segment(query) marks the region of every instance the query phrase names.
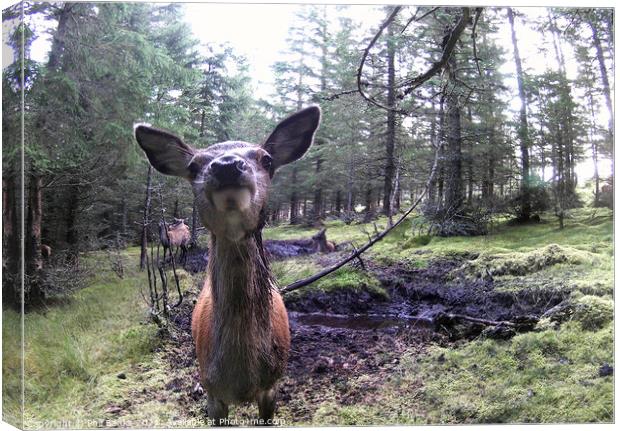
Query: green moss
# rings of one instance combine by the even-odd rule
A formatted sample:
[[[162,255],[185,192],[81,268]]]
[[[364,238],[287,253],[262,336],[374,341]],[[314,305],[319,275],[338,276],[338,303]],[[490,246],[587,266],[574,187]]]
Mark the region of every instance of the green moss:
[[[536,272],[553,265],[563,263],[567,263],[573,265],[588,263],[592,264],[596,259],[591,253],[567,247],[562,247],[556,244],[551,244],[542,248],[527,252],[515,252],[496,255],[482,254],[477,259],[467,262],[453,272],[477,278],[487,275],[496,276],[521,276]]]
[[[349,265],[346,265],[333,273],[300,290],[287,295],[304,295],[309,292],[320,290],[326,292],[340,290],[360,291],[362,290],[371,292],[387,299],[389,295],[386,290],[382,287],[378,279],[369,272],[360,270]],[[314,261],[312,257],[307,256],[287,260],[271,262],[271,267],[279,286],[283,287],[298,280],[311,276],[323,269]]]
[[[574,313],[574,318],[581,323],[582,328],[585,330],[598,330],[613,320],[614,312],[614,305],[613,300],[594,296],[588,295],[580,298],[576,301],[576,305]]]
[[[412,237],[403,243],[403,248],[407,249],[408,248],[424,246],[429,245],[432,239],[432,236],[428,235],[418,235]]]
[[[545,313],[545,319],[539,323],[539,328],[550,327],[555,327],[555,325],[570,321],[578,322],[583,330],[590,331],[599,330],[613,320],[614,312],[614,304],[612,298],[575,293],[569,298],[551,309]]]
[[[506,342],[491,340],[477,340],[455,349],[436,348],[423,357],[412,357],[403,363],[401,371],[407,380],[415,376],[426,381],[422,399],[431,422],[438,423],[606,422],[613,420],[613,377],[598,377],[598,369],[604,362],[613,363],[613,342],[612,325],[607,325],[595,332],[585,333],[581,326],[573,322],[563,326],[561,331],[551,330],[521,334]]]
[[[303,257],[277,261],[273,261],[270,265],[279,286],[283,287],[300,279],[308,277],[314,274],[320,270],[319,266],[315,264],[313,260],[307,256]]]
[[[389,300],[389,295],[386,290],[382,287],[378,279],[368,272],[349,266],[344,266],[336,271],[330,276],[321,279],[315,284],[315,288],[325,291],[332,291],[346,289],[357,291],[364,290],[369,291]]]

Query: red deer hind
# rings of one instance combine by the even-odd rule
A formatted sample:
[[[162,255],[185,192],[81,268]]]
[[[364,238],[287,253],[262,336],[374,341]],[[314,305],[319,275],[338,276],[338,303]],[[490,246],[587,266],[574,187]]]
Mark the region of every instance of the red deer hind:
[[[316,251],[323,253],[330,253],[335,251],[336,247],[334,242],[327,240],[326,233],[326,228],[323,228],[316,234],[312,236],[312,240],[313,240]]]
[[[159,233],[160,241],[164,249],[164,257],[166,254],[166,249],[170,249],[170,253],[176,255],[180,249],[181,250],[180,261],[183,262],[187,254],[187,248],[191,240],[191,233],[189,227],[180,219],[175,219],[175,223],[165,225],[163,221],[160,222],[159,227]]]
[[[290,345],[290,337],[287,313],[266,259],[262,243],[262,232],[266,219],[266,206],[269,186],[277,169],[302,157],[311,145],[320,121],[320,109],[314,105],[296,113],[280,122],[261,146],[239,141],[230,141],[213,145],[205,149],[193,149],[173,134],[144,125],[135,125],[135,136],[154,168],[165,174],[182,177],[190,182],[202,222],[211,233],[210,255],[205,283],[193,312],[192,330],[200,372],[201,385],[207,390],[208,415],[217,424],[225,424],[229,405],[249,401],[257,401],[260,417],[266,424],[273,418],[275,407],[275,384],[285,371]]]

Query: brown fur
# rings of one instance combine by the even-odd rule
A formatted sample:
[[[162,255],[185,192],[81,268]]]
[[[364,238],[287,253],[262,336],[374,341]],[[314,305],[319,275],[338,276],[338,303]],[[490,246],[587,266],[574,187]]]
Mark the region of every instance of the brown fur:
[[[185,223],[181,222],[173,225],[167,225],[168,229],[168,237],[170,242],[170,246],[174,247],[185,246],[185,247],[189,245],[191,238],[191,233],[189,227]],[[162,233],[160,239],[162,244],[166,245],[167,239],[162,229]]]
[[[244,240],[248,243],[241,246],[226,240],[213,239],[210,247],[212,251],[207,271],[207,278],[194,310],[192,318],[192,334],[195,341],[197,358],[199,364],[201,383],[212,399],[209,404],[216,404],[215,400],[224,405],[248,401],[259,401],[260,418],[269,419],[274,411],[264,411],[260,402],[266,392],[270,392],[285,370],[290,344],[288,318],[284,304],[268,270],[261,243],[254,235]],[[210,416],[215,419],[222,418],[217,412],[209,411]],[[222,262],[234,263],[234,266],[223,265]]]
[[[335,251],[336,249],[335,243],[327,240],[326,235],[326,228],[324,228],[312,237],[315,244],[315,247],[318,252],[325,253],[330,253]]]
[[[40,247],[41,255],[42,257],[47,259],[51,257],[52,251],[51,247],[47,245],[43,244]]]

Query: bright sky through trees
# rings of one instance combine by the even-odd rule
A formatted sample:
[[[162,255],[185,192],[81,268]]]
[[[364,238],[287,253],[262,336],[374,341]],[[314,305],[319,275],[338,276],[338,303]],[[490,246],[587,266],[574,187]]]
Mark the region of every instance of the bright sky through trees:
[[[257,93],[260,97],[269,98],[273,93],[273,73],[270,66],[280,58],[285,47],[289,27],[295,18],[295,13],[304,5],[290,4],[214,4],[192,3],[185,5],[187,21],[191,24],[194,34],[204,43],[230,43],[238,53],[245,55],[249,62],[251,74],[255,82]],[[550,43],[541,34],[517,22],[519,43],[526,71],[536,73],[542,73],[548,68],[557,68],[554,58],[541,55],[540,51],[544,44]],[[360,30],[373,31],[385,17],[382,6],[362,5],[352,5],[347,8],[330,7],[330,13],[345,15],[360,23]],[[516,114],[521,106],[517,93],[514,63],[511,59],[510,29],[507,22],[499,28],[498,39],[506,51],[507,58],[500,71],[508,75],[508,85],[513,89],[510,109]],[[580,179],[591,178],[594,172],[594,166],[588,157],[577,166]],[[572,50],[565,47],[567,58],[567,72],[570,80],[577,77],[577,67]],[[531,20],[546,15],[546,9],[541,7],[526,7],[518,9]],[[610,175],[611,165],[608,161],[601,163],[599,170],[602,175]],[[603,110],[599,113],[601,125],[607,123],[607,113]],[[360,36],[368,36],[369,32]]]
[[[228,43],[236,52],[247,59],[257,98],[269,99],[275,93],[272,66],[277,61],[283,59],[283,52],[286,48],[288,31],[295,20],[295,13],[303,8],[303,4],[279,4],[187,3],[184,6],[186,20],[191,26],[193,32],[203,45]],[[538,74],[549,68],[557,68],[552,56],[541,55],[541,49],[550,42],[547,37],[517,20],[517,26],[519,45],[526,72]],[[345,8],[330,4],[328,13],[344,15],[359,23],[358,32],[361,52],[364,38],[372,34],[385,16],[382,5],[351,5]],[[521,106],[517,93],[514,65],[511,56],[510,29],[507,20],[499,29],[497,36],[500,43],[506,50],[506,61],[499,70],[507,75],[507,85],[513,90],[509,108],[516,114]],[[49,37],[42,35],[50,23],[35,18],[35,26],[41,36],[32,45],[32,57],[38,61],[45,61],[50,45]],[[567,45],[563,48],[567,59],[567,72],[570,80],[577,77],[577,67],[571,47]],[[547,15],[544,7],[521,7],[517,10],[531,20]],[[594,168],[590,158],[586,158],[577,168],[580,180],[590,178],[593,174]],[[611,163],[602,160],[598,171],[604,176],[610,174]],[[11,62],[11,50],[5,46],[3,50],[3,66]],[[598,113],[600,117],[599,124],[607,124],[608,113],[603,109]]]

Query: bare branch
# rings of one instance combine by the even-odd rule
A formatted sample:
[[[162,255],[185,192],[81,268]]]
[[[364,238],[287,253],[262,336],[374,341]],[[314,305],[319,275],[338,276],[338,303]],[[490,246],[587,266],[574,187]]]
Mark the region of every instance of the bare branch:
[[[347,90],[327,96],[321,97],[322,100],[328,101],[332,101],[337,99],[341,97],[342,96],[357,93],[358,91],[357,89],[353,89],[351,90]]]
[[[416,12],[405,25],[402,31],[401,32],[402,35],[407,28],[413,21],[418,22],[424,19],[424,18],[438,10],[441,7],[434,7],[429,11],[424,14],[418,18],[417,15],[417,11],[419,10],[416,10]]]
[[[405,96],[409,94],[421,85],[437,74],[440,70],[444,68],[448,61],[455,47],[469,20],[470,12],[469,8],[464,7],[462,10],[462,16],[451,31],[445,44],[441,59],[433,64],[428,71],[412,79],[408,83],[409,87],[404,92]]]
[[[362,71],[367,58],[370,51],[377,41],[387,26],[391,23],[402,8],[401,6],[396,6],[386,20],[382,24],[377,32],[364,51],[357,71],[357,85],[358,91],[364,99],[376,106],[386,110],[394,110],[394,107],[388,107],[378,102],[373,98],[369,97],[364,91],[362,87]]]
[[[425,73],[421,74],[414,78],[405,80],[399,87],[407,87],[398,98],[401,100],[441,71],[446,65],[458,41],[469,21],[470,17],[470,8],[463,7],[461,17],[450,31],[446,38],[440,60],[434,63]],[[388,106],[376,100],[376,98],[367,94],[363,88],[362,75],[363,69],[370,51],[377,41],[385,29],[395,18],[402,7],[397,6],[379,28],[377,32],[364,51],[357,72],[357,83],[358,91],[365,100],[382,109],[399,113],[405,115],[409,114],[406,110],[397,108],[394,106]],[[418,18],[414,15],[411,20],[420,20],[439,9],[434,7],[432,10]],[[483,9],[481,8],[476,8],[476,22]]]

